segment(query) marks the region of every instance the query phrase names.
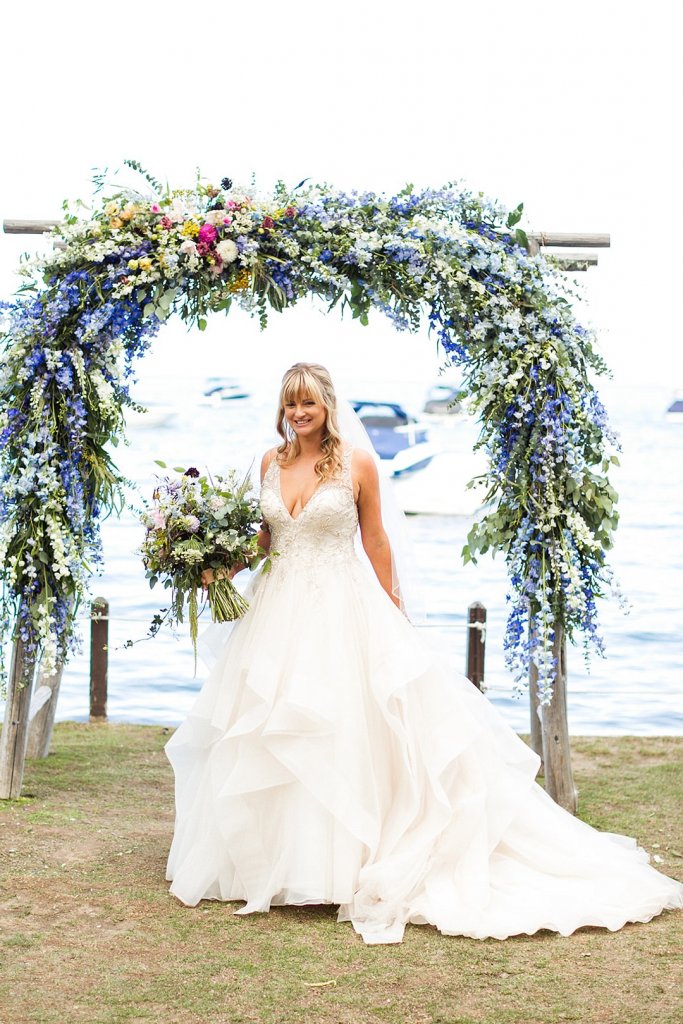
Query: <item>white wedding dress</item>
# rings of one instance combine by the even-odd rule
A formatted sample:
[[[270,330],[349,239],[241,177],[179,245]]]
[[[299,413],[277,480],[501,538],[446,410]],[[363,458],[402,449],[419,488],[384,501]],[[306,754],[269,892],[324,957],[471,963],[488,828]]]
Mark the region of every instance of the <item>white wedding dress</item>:
[[[339,921],[350,921],[367,943],[400,942],[406,922],[435,925],[444,934],[500,938],[547,928],[565,935],[586,924],[616,930],[628,922],[645,922],[666,908],[683,907],[683,885],[649,867],[647,854],[628,838],[595,831],[557,806],[535,782],[539,760],[468,680],[447,674],[356,553],[357,516],[347,452],[342,479],[321,484],[296,519],[289,514],[281,498],[279,465],[273,459],[262,483],[262,511],[270,526],[274,556],[271,571],[257,573],[249,585],[249,612],[234,626],[209,627],[222,638],[217,659],[188,717],[165,747],[176,776],[176,826],[168,863],[171,892],[190,907],[204,898],[246,902],[236,913],[247,914],[283,904],[339,904]]]

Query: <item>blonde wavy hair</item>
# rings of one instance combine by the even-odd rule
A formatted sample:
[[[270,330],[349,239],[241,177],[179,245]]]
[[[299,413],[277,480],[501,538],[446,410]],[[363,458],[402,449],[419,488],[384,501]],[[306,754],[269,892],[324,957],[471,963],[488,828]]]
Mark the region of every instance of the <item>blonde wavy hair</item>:
[[[276,425],[277,430],[284,442],[277,448],[277,458],[280,465],[289,465],[301,453],[297,436],[288,426],[285,413],[285,404],[309,397],[326,409],[326,420],[321,442],[322,455],[315,465],[315,473],[322,482],[341,475],[343,440],[340,433],[337,418],[337,400],[329,372],[324,366],[312,363],[296,363],[286,371],[282,381]]]

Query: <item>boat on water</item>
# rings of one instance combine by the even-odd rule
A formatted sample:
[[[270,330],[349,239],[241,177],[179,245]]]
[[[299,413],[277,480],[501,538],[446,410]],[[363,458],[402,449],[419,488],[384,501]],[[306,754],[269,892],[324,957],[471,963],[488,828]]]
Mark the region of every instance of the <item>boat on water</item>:
[[[397,477],[413,473],[426,467],[434,456],[437,450],[429,441],[427,427],[408,414],[400,404],[391,402],[363,401],[351,401],[352,406],[362,422],[381,461],[381,468],[388,476]]]
[[[480,487],[469,488],[468,483],[486,470],[486,459],[483,453],[461,450],[444,449],[436,452],[424,470],[416,475],[401,476],[392,478],[394,493],[399,506],[405,514],[459,516],[472,517],[481,509],[484,493]]]
[[[241,399],[245,399],[250,397],[249,392],[244,389],[234,378],[220,377],[208,377],[203,392],[204,401],[201,403],[205,405],[220,406],[223,402]]]
[[[666,410],[666,419],[675,422],[683,422],[683,397],[676,397]]]
[[[465,411],[464,400],[465,394],[461,386],[453,384],[440,383],[432,386],[427,394],[422,413],[431,417],[446,418],[450,419],[461,416]]]
[[[170,426],[177,418],[178,410],[171,405],[151,402],[139,402],[139,408],[128,407],[124,409],[124,414],[126,425],[129,429],[156,429]]]

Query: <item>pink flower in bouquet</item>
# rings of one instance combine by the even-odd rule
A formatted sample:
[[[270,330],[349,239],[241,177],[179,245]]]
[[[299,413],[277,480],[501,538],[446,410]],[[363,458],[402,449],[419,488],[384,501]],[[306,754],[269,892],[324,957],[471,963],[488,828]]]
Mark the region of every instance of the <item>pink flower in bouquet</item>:
[[[285,211],[285,216],[288,218],[293,218],[297,212],[295,207],[294,207],[289,206]]]
[[[160,223],[163,229],[169,230],[173,225],[173,221],[167,216],[162,216]]]
[[[151,205],[151,212],[155,213],[156,214],[161,213],[161,209],[159,205],[160,204],[155,203]]]
[[[226,204],[226,208],[231,210],[236,209],[238,204],[233,200],[228,200]]]
[[[186,516],[186,521],[187,527],[191,532],[195,532],[199,529],[200,523],[199,518],[191,514]]]
[[[271,229],[275,226],[275,222],[272,217],[266,216],[263,220],[262,225],[264,229]]]
[[[212,224],[206,223],[202,225],[199,231],[198,238],[198,242],[207,245],[212,245],[215,241],[217,237],[217,232],[215,227]]]
[[[166,525],[166,520],[164,516],[159,509],[154,509],[153,514],[153,518],[155,529],[160,530],[164,529]]]
[[[190,239],[187,239],[180,245],[179,250],[182,253],[186,255],[197,255],[197,246],[195,242]]]

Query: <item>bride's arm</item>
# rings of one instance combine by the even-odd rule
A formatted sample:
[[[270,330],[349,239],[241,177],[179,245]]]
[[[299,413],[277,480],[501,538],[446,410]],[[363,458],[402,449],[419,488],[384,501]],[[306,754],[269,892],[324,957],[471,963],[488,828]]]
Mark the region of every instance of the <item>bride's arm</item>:
[[[205,588],[218,577],[225,576],[231,579],[239,572],[248,567],[246,563],[238,563],[228,571],[207,569],[203,571],[201,576],[203,589]],[[260,530],[257,535],[257,543],[266,556],[270,552],[271,538],[270,530],[267,523],[262,521]],[[273,448],[264,454],[261,465],[261,483],[262,483],[269,464],[278,449]]]
[[[382,523],[380,493],[378,472],[375,463],[370,454],[360,449],[355,449],[352,458],[352,474],[358,489],[356,500],[363,548],[382,587],[397,607],[400,607],[400,596],[393,594],[392,561],[390,544]]]

